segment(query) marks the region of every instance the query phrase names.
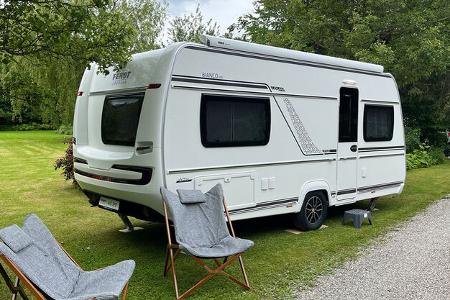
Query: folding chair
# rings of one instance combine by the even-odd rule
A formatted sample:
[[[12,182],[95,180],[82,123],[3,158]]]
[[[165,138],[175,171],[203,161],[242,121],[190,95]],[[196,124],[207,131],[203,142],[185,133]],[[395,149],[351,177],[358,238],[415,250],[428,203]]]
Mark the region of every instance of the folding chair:
[[[135,268],[135,261],[128,260],[100,270],[89,272],[84,272],[53,237],[48,229],[36,215],[30,215],[25,219],[23,229],[15,224],[0,230],[0,257],[0,274],[4,279],[12,295],[13,300],[19,295],[25,300],[29,299],[23,287],[27,288],[34,297],[39,300],[55,299],[62,300],[87,300],[91,299],[116,300],[122,294],[121,300],[125,299],[128,288],[128,282]],[[9,277],[4,265],[17,276],[14,283]]]
[[[198,288],[217,275],[223,275],[245,289],[250,289],[241,254],[254,245],[253,241],[236,238],[221,186],[219,183],[205,194],[197,190],[178,190],[178,195],[173,193],[162,187],[161,190],[168,241],[164,271],[165,277],[170,269],[173,277],[176,299],[182,299],[190,295]],[[180,295],[175,268],[175,261],[180,253],[186,254],[207,271],[208,274]],[[224,270],[236,261],[239,261],[243,282]],[[169,220],[169,210],[171,215],[174,226],[176,243],[172,242]],[[216,268],[212,268],[205,263],[203,259],[212,259],[216,265]],[[226,222],[225,215],[228,222],[229,229]],[[221,257],[225,260],[220,261]]]

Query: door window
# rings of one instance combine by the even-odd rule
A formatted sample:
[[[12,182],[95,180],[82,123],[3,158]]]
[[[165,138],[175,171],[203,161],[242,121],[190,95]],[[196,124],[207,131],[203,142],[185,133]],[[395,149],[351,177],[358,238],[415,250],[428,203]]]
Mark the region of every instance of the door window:
[[[341,88],[340,91],[339,121],[339,142],[357,142],[358,117],[358,90],[349,88]]]

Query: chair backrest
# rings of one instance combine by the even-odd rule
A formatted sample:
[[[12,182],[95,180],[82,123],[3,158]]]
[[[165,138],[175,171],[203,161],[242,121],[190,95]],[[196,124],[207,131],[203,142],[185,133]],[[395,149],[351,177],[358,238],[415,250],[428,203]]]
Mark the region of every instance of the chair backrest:
[[[0,244],[0,254],[4,255],[17,266],[24,275],[49,297],[54,299],[67,298],[72,291],[80,274],[81,270],[70,259],[64,252],[53,237],[47,228],[36,215],[29,215],[25,220],[23,229],[14,224],[0,230]]]
[[[161,192],[163,198],[169,209],[175,229],[176,240],[181,245],[185,244],[191,247],[210,247],[217,244],[223,239],[230,236],[224,215],[223,198],[223,191],[221,185],[218,184],[204,194],[205,201],[200,203],[195,203],[183,204],[178,195],[162,187]]]

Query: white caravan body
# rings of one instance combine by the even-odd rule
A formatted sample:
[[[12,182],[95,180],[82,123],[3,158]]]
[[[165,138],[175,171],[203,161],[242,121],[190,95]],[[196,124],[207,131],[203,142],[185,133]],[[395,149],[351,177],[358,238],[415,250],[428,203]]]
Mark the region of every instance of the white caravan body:
[[[378,65],[213,37],[205,36],[205,44],[177,43],[163,49],[136,54],[124,69],[117,71],[111,69],[109,75],[98,74],[96,64],[84,73],[77,99],[74,121],[74,156],[75,178],[94,204],[127,215],[149,220],[162,213],[161,186],[166,186],[169,190],[194,189],[206,191],[218,183],[222,184],[232,218],[243,219],[300,212],[305,197],[309,192],[322,191],[330,207],[402,192],[405,179],[405,144],[401,105],[395,79]]]

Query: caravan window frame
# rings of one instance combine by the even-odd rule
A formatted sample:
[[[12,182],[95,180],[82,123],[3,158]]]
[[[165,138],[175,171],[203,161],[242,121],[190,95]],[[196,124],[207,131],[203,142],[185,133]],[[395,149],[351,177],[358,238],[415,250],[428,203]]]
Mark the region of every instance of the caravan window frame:
[[[257,97],[236,95],[201,93],[200,116],[200,132],[202,145],[207,148],[230,147],[262,146],[266,145],[269,143],[271,131],[271,114],[270,97]],[[229,141],[214,141],[208,140],[207,131],[208,133],[207,112],[207,107],[210,102],[215,101],[219,101],[221,100],[225,102],[230,102],[236,105],[241,102],[263,104],[265,116],[264,133],[264,138],[256,140],[233,140],[233,136]],[[236,124],[232,123],[229,126],[233,126]],[[235,105],[233,107],[229,109],[235,109]],[[232,118],[230,122],[235,122]]]
[[[134,92],[136,93],[117,94],[105,95],[103,103],[101,118],[101,124],[100,133],[102,141],[104,145],[120,146],[135,147],[136,138],[140,120],[143,105],[145,96],[145,92]],[[129,127],[131,126],[132,131],[127,133],[128,138],[124,138],[125,135],[120,136],[118,135],[114,136],[108,135],[109,128],[105,128],[109,126],[108,121],[112,121],[113,123],[117,123],[117,116],[113,115],[114,114],[105,115],[107,110],[108,110],[112,101],[123,100],[125,101],[131,99],[136,100],[137,106],[136,115],[128,116],[131,123]]]
[[[364,141],[367,142],[383,142],[392,141],[393,137],[394,129],[395,117],[394,106],[392,105],[367,104],[366,104],[364,106],[363,128],[363,133]],[[378,137],[368,137],[368,133],[367,118],[368,110],[373,109],[373,108],[378,109],[389,109],[390,117],[391,118],[389,126],[389,132],[390,132],[388,136]]]

